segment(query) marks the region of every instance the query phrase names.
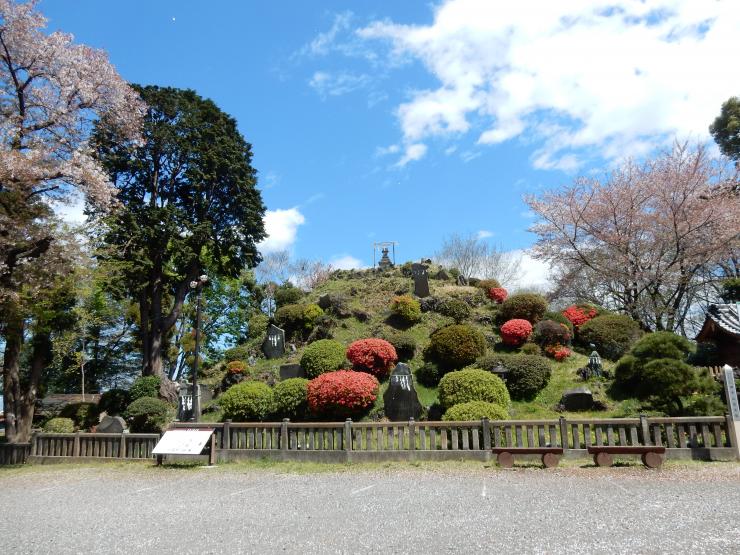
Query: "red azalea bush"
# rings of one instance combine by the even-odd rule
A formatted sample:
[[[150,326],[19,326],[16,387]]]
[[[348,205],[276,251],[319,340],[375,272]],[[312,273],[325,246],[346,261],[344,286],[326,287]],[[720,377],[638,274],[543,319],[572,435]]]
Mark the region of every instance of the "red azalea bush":
[[[348,359],[353,365],[356,370],[369,373],[381,378],[387,376],[398,359],[396,351],[392,344],[385,340],[374,338],[358,340],[349,345],[346,355]]]
[[[502,287],[497,287],[488,289],[487,294],[488,298],[494,301],[499,304],[505,301],[508,296],[508,293],[506,289]]]
[[[501,334],[503,341],[505,344],[517,346],[523,344],[530,336],[533,330],[532,324],[528,321],[523,319],[513,319],[508,321],[501,326]]]
[[[379,381],[370,374],[348,370],[340,370],[335,372],[325,373],[310,381],[307,388],[307,400],[310,411],[317,415],[328,417],[345,418],[354,416],[371,407],[376,400],[379,387]]]
[[[544,349],[547,354],[553,358],[558,361],[563,361],[571,355],[571,350],[568,348],[559,344],[557,344],[548,346]]]
[[[584,324],[598,315],[597,309],[588,305],[571,305],[562,312],[562,313],[576,328]]]

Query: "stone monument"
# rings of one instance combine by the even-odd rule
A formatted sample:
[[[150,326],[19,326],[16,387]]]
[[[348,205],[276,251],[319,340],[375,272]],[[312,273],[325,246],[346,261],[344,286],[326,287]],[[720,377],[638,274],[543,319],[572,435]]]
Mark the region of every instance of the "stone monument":
[[[740,404],[738,401],[738,397],[733,369],[732,367],[726,364],[722,370],[722,376],[728,408],[730,429],[728,429],[728,434],[733,436],[731,444],[734,446],[736,459],[740,460]]]
[[[305,373],[301,365],[296,363],[286,364],[280,366],[279,371],[280,379],[283,380],[294,378],[305,378]]]
[[[411,418],[418,419],[421,414],[422,408],[413,384],[413,379],[411,371],[408,365],[404,363],[399,363],[393,371],[390,377],[389,386],[384,395],[384,409],[387,418],[392,421],[405,421]]]
[[[121,433],[128,428],[125,421],[121,416],[113,416],[105,415],[95,429],[97,433]]]
[[[582,387],[566,390],[563,394],[560,403],[566,411],[572,411],[591,410],[594,405],[593,393],[588,388]]]
[[[382,256],[378,264],[378,266],[381,270],[385,270],[393,267],[393,263],[391,261],[389,257],[389,249],[386,247],[382,249]]]
[[[285,354],[285,332],[280,328],[272,324],[268,328],[266,337],[262,345],[262,349],[267,359],[273,359],[281,357]]]
[[[414,294],[418,297],[422,298],[430,296],[427,266],[422,264],[414,263],[412,266],[412,275],[414,279]]]

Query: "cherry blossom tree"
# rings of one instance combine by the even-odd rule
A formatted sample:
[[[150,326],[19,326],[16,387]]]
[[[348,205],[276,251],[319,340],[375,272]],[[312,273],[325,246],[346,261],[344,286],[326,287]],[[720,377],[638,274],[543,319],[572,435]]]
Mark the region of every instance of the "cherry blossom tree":
[[[7,0],[0,0],[0,329],[5,340],[4,379],[6,434],[9,441],[23,441],[28,438],[38,384],[38,373],[32,373],[29,379],[20,379],[21,352],[26,324],[22,302],[49,285],[48,279],[33,281],[40,272],[28,271],[29,266],[43,267],[46,273],[57,266],[47,261],[58,238],[52,220],[51,202],[66,202],[81,193],[89,203],[102,207],[112,204],[114,190],[106,174],[95,160],[88,142],[94,124],[99,121],[123,138],[137,138],[145,108],[138,96],[117,73],[104,52],[73,43],[71,35],[58,32],[44,34],[46,18],[36,10],[34,2],[20,4]]]
[[[532,229],[539,237],[535,250],[536,256],[554,263],[560,269],[559,284],[561,288],[591,296],[583,300],[599,302],[629,314],[648,330],[685,331],[685,319],[709,281],[718,279],[717,268],[736,252],[740,238],[737,223],[740,217],[740,199],[733,191],[738,183],[738,170],[724,160],[713,159],[704,147],[676,143],[673,148],[641,163],[630,160],[601,178],[580,178],[570,185],[536,196],[528,196],[525,201],[540,219]]]

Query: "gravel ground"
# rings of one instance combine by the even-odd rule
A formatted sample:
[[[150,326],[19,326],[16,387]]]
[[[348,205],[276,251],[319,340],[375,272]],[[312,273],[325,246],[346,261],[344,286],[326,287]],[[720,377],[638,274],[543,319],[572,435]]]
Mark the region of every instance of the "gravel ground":
[[[300,474],[294,467],[266,469],[235,465],[212,468],[156,468],[139,466],[37,467],[0,471],[0,503],[6,515],[0,521],[0,550],[4,553],[432,553],[740,553],[740,464],[725,463],[666,468],[652,472],[639,467],[533,469],[500,470],[479,465],[397,466]]]

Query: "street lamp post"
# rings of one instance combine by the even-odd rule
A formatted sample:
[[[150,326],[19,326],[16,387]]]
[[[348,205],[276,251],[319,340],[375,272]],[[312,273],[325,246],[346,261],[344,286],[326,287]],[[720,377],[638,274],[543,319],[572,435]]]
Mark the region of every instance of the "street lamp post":
[[[193,421],[197,422],[200,417],[200,393],[198,383],[199,355],[200,343],[201,311],[202,288],[207,282],[209,278],[205,275],[200,275],[197,281],[191,281],[190,288],[198,292],[196,314],[195,337],[195,346],[194,361],[192,375],[192,384],[193,392],[192,396],[193,410]]]

